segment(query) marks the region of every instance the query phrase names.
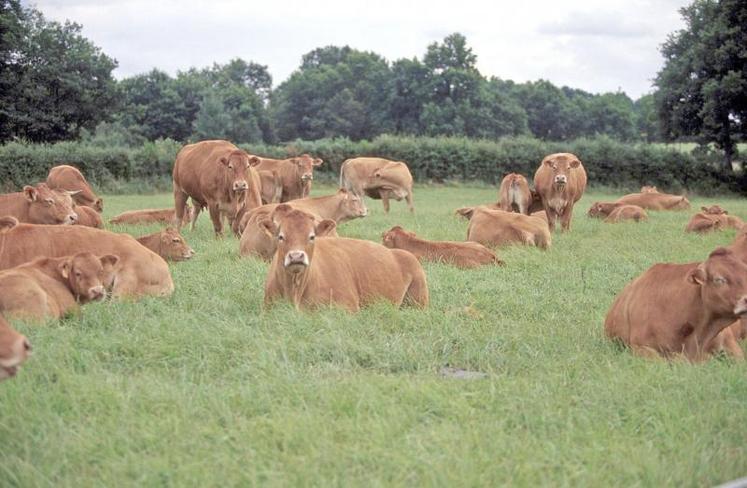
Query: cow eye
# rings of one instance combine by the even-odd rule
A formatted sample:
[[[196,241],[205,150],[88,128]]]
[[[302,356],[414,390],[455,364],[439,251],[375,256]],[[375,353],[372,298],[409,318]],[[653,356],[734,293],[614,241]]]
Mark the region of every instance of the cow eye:
[[[173,242],[177,243],[181,241],[180,240],[179,238],[175,238],[174,237]]]
[[[75,276],[79,278],[81,277],[81,273],[78,271],[76,271],[75,274]]]
[[[54,204],[54,200],[52,199],[46,199],[45,201],[47,205],[51,205],[50,206]]]
[[[309,236],[309,240],[312,241],[316,240],[315,239],[315,235],[313,234],[312,234]]]
[[[715,277],[714,276],[713,282],[719,285],[722,285],[727,283],[727,279],[723,277],[719,276]]]
[[[229,164],[228,167],[229,169],[233,169],[233,165],[231,164]]]
[[[277,241],[282,241],[284,240],[284,236],[281,234],[279,234],[277,238],[279,240]]]

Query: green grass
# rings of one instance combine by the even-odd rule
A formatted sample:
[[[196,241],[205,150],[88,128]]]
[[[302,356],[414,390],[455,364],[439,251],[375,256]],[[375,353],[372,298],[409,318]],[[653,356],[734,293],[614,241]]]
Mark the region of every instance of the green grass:
[[[697,366],[639,359],[604,339],[602,325],[608,306],[625,284],[655,262],[701,260],[716,246],[732,242],[734,231],[704,236],[683,234],[690,213],[652,213],[650,223],[609,225],[584,216],[592,201],[610,199],[612,195],[589,194],[578,204],[571,234],[556,235],[550,252],[518,247],[499,251],[507,267],[464,271],[437,264],[425,264],[432,300],[425,312],[379,304],[352,316],[334,308],[304,314],[286,306],[261,311],[266,263],[238,257],[236,238],[215,241],[208,218],[202,215],[195,233],[184,232],[198,254],[194,260],[171,266],[177,290],[171,298],[87,305],[80,315],[44,325],[15,324],[34,343],[35,353],[15,379],[0,384],[0,487],[319,485],[323,486],[494,486],[503,484],[569,486],[706,486],[747,474],[747,366],[722,358]],[[379,202],[368,200],[370,217],[339,226],[340,235],[380,241],[381,232],[398,223],[428,239],[464,239],[467,223],[453,215],[454,208],[494,200],[492,188],[416,188],[416,214],[411,216],[400,202],[385,216]],[[172,201],[166,195],[106,197],[106,217],[127,209],[166,206]],[[488,379],[469,381],[439,378],[438,371],[445,364],[488,373]],[[718,202],[737,215],[747,218],[747,200],[694,199],[693,207]],[[158,227],[117,228],[140,235]]]

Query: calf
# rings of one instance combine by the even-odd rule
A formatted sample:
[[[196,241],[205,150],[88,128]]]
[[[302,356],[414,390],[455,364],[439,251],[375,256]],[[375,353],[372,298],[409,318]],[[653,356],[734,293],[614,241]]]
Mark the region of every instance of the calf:
[[[624,220],[632,220],[636,222],[646,221],[649,217],[643,208],[633,205],[620,205],[613,209],[604,221],[607,223],[618,223]]]
[[[127,224],[138,224],[161,223],[176,225],[176,212],[174,208],[169,208],[165,209],[149,209],[126,211],[110,219],[109,223],[118,225]],[[186,225],[194,216],[195,208],[188,205],[182,218],[182,225]]]
[[[484,246],[475,242],[433,241],[428,241],[418,238],[414,233],[406,231],[401,226],[395,226],[382,235],[383,244],[388,248],[405,250],[410,252],[420,260],[442,262],[462,268],[473,268],[483,265],[493,264],[504,265],[503,261],[499,260],[493,252]]]
[[[280,203],[298,199],[309,197],[313,176],[313,169],[323,163],[322,159],[314,158],[306,154],[297,157],[281,160],[266,158],[260,158],[261,160],[257,167],[258,170],[275,172],[276,181],[273,183],[280,186]],[[272,203],[272,199],[265,202]]]
[[[21,364],[31,355],[32,347],[30,343],[25,337],[14,330],[2,315],[0,315],[0,382],[16,375]]]
[[[183,261],[192,258],[196,253],[186,242],[183,236],[174,228],[170,227],[162,231],[135,238],[138,242],[163,258],[172,261]]]
[[[582,163],[576,156],[570,153],[556,153],[545,157],[536,172],[534,178],[534,187],[541,197],[551,230],[555,229],[556,221],[560,220],[562,231],[570,230],[573,208],[575,204],[583,195],[587,182],[587,176]]]
[[[59,318],[76,308],[77,304],[104,299],[108,290],[112,287],[116,276],[115,266],[120,259],[115,254],[98,257],[87,251],[73,255],[57,258],[44,257],[0,272],[0,314],[9,315],[42,320],[47,317]]]
[[[67,165],[60,165],[52,168],[47,177],[46,183],[50,188],[62,191],[71,191],[76,193],[73,196],[75,203],[80,206],[84,206],[92,208],[99,213],[103,211],[103,199],[97,196],[93,191],[83,175],[77,168]]]
[[[413,179],[408,167],[404,162],[391,161],[381,158],[363,157],[346,160],[341,166],[340,173],[340,187],[348,190],[361,197],[365,195],[374,199],[381,199],[384,207],[385,212],[389,213],[389,199],[392,198],[398,201],[405,199],[411,212],[415,212],[412,200],[413,190]]]
[[[74,224],[96,228],[103,228],[103,221],[100,214],[94,209],[90,207],[86,206],[76,206],[75,210],[78,216],[78,220]]]
[[[644,209],[657,211],[666,210],[685,210],[690,208],[690,203],[685,196],[670,195],[661,193],[638,193],[626,195],[617,200],[615,203],[631,205],[636,205]]]
[[[466,240],[480,243],[486,246],[503,246],[513,244],[523,244],[538,247],[542,249],[547,249],[551,246],[552,240],[548,224],[544,219],[538,217],[480,207],[475,207],[468,213],[470,220]]]
[[[500,186],[498,198],[502,209],[511,212],[516,212],[529,215],[533,197],[526,178],[522,175],[515,173],[510,173],[503,178]]]
[[[614,302],[605,319],[605,331],[608,337],[620,341],[629,346],[638,354],[668,356],[681,353],[690,361],[701,361],[707,358],[712,347],[712,342],[721,331],[747,312],[747,266],[732,250],[718,247],[703,263],[673,264],[656,264],[626,286]]]
[[[324,220],[317,224],[311,216],[288,206],[280,206],[276,210],[272,221],[267,220],[266,225],[277,241],[277,249],[268,273],[265,288],[265,304],[269,305],[280,299],[290,300],[297,308],[310,308],[322,305],[338,305],[350,311],[358,311],[361,307],[380,300],[386,300],[398,306],[404,302],[420,307],[427,307],[429,296],[425,273],[417,259],[409,252],[397,249],[390,249],[370,241],[329,237],[316,239],[316,235],[336,225],[333,220]]]
[[[25,186],[21,192],[0,195],[0,216],[11,216],[16,218],[19,222],[37,224],[45,224],[52,225],[56,224],[71,225],[78,221],[78,216],[73,207],[72,193],[51,190],[45,183],[40,183],[36,187]]]

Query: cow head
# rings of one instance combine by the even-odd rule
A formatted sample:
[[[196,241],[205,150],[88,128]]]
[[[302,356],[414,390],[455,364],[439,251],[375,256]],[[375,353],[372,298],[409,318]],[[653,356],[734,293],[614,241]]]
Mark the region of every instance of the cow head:
[[[305,212],[292,209],[289,205],[281,204],[275,210],[270,219],[264,220],[261,224],[276,238],[276,257],[282,265],[285,270],[293,274],[301,273],[309,267],[313,258],[316,237],[324,236],[337,227],[333,220],[326,219],[316,224],[313,216]]]
[[[184,238],[176,228],[169,227],[159,233],[160,244],[159,250],[160,250],[159,254],[166,259],[174,261],[184,261],[192,258],[196,253],[186,242]]]
[[[703,301],[704,308],[716,317],[747,316],[747,263],[743,262],[732,250],[722,247],[715,250],[710,254],[707,260],[701,263],[689,273],[688,278],[689,282],[701,288],[700,294]]]
[[[408,191],[403,187],[405,183],[402,179],[402,168],[405,163],[397,162],[390,162],[375,171],[369,177],[365,188],[379,188],[391,191],[396,199],[404,198]]]
[[[340,223],[346,221],[367,216],[367,208],[362,198],[344,189],[339,189],[336,195],[341,196],[340,204],[341,216],[337,221]]]
[[[304,183],[313,180],[313,170],[315,166],[320,166],[323,162],[323,160],[318,158],[312,158],[309,154],[304,154],[290,160],[295,165],[297,174],[301,182]]]
[[[455,210],[455,213],[469,220],[471,219],[474,213],[476,207],[463,207]]]
[[[394,226],[388,231],[382,234],[382,242],[386,247],[391,248],[398,248],[400,245],[397,243],[404,238],[413,238],[417,236],[414,233],[406,231],[400,226]]]
[[[640,190],[640,193],[658,193],[657,187],[655,186],[642,186]]]
[[[29,341],[22,335],[13,329],[4,318],[0,314],[0,381],[13,377],[17,372],[21,364],[31,355],[32,347]]]
[[[230,185],[230,189],[235,192],[247,192],[249,189],[249,176],[250,168],[258,165],[261,161],[258,157],[249,155],[245,152],[240,150],[233,150],[228,153],[219,159],[219,163],[223,166]]]
[[[613,203],[603,202],[595,202],[590,208],[588,212],[588,216],[591,217],[600,218],[608,216],[615,207],[617,205]]]
[[[685,210],[690,208],[690,204],[689,200],[685,197],[683,196],[679,198],[679,199],[673,207],[675,209],[681,210]]]
[[[728,215],[728,211],[727,211],[718,205],[713,205],[709,207],[702,206],[701,209],[704,213],[711,215]]]
[[[28,211],[29,223],[38,224],[48,224],[52,225],[57,224],[72,225],[78,220],[78,216],[74,209],[74,204],[72,198],[77,192],[51,190],[45,183],[40,183],[35,187],[26,185],[23,189],[23,195],[26,200],[29,207]]]
[[[580,167],[581,163],[577,157],[569,153],[559,153],[548,156],[544,159],[542,164],[548,167],[552,172],[552,182],[555,187],[561,190],[564,189],[570,178],[573,171]]]
[[[103,211],[103,199],[101,198],[97,198],[94,202],[93,207],[97,212],[102,213]]]
[[[62,278],[66,280],[70,289],[78,301],[83,303],[92,301],[105,299],[107,290],[113,286],[115,275],[114,267],[119,262],[119,257],[114,255],[106,255],[99,258],[88,251],[63,259],[58,266],[58,270]]]

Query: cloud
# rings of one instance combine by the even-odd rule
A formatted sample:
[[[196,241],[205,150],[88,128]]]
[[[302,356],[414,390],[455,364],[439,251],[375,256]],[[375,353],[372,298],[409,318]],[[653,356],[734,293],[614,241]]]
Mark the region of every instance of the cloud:
[[[590,11],[588,12],[574,12],[561,21],[554,21],[541,24],[538,29],[538,34],[549,35],[560,35],[622,38],[635,38],[651,35],[654,31],[650,25],[646,25],[643,21],[627,19],[621,12],[611,12]]]

